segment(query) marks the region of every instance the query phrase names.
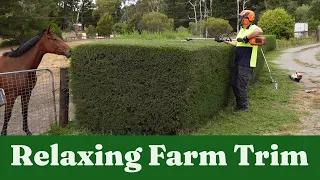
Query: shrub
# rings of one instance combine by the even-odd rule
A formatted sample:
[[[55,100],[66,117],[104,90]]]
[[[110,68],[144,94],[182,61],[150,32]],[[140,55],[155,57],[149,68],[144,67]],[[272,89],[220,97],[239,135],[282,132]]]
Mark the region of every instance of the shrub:
[[[232,30],[232,28],[228,21],[227,21],[223,19],[210,17],[204,24],[204,31],[207,27],[209,37],[213,37],[217,36],[221,34],[230,34]]]
[[[128,32],[132,32],[138,30],[138,25],[139,23],[142,19],[142,15],[140,13],[136,13],[130,20],[128,23],[127,30]]]
[[[169,31],[173,30],[174,25],[174,21],[173,19],[169,19],[166,15],[158,12],[154,12],[147,14],[143,15],[142,20],[142,21],[146,27],[146,30],[150,32],[160,32]]]
[[[276,8],[278,9],[272,10],[268,10],[264,13],[263,14],[258,23],[258,26],[262,28],[265,34],[276,35],[276,38],[279,39],[284,38],[288,39],[294,35],[294,30],[295,20],[288,15],[284,9]]]
[[[316,30],[319,25],[320,27],[320,20],[310,19],[308,21],[308,29],[311,30]]]
[[[89,25],[87,32],[88,39],[89,38],[94,38],[95,37],[97,32],[96,28],[92,25]]]
[[[114,23],[113,30],[116,34],[124,34],[127,30],[127,24],[125,23],[116,23],[115,25]]]
[[[184,33],[189,32],[188,28],[186,28],[182,26],[181,26],[175,30],[179,33]]]

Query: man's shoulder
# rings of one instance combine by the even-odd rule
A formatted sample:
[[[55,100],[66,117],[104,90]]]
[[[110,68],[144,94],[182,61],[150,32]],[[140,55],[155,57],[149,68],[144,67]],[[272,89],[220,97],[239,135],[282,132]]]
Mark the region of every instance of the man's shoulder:
[[[252,24],[250,28],[254,29],[259,28],[257,25],[253,24],[253,26]]]

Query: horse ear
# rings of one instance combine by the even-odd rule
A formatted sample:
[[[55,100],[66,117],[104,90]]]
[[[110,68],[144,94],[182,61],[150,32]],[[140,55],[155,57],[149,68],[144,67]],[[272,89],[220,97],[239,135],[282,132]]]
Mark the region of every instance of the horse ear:
[[[50,27],[48,27],[46,32],[49,33],[50,33],[51,29],[51,25],[48,26]]]
[[[51,27],[50,30],[50,32],[54,33],[54,27]]]

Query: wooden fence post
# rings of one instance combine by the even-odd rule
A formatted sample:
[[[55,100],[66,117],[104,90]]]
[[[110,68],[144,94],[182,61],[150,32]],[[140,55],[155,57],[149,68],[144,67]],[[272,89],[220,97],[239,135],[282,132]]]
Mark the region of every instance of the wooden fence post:
[[[64,127],[68,124],[69,114],[69,81],[68,72],[67,68],[60,68],[60,93],[59,118],[59,125],[63,127]]]

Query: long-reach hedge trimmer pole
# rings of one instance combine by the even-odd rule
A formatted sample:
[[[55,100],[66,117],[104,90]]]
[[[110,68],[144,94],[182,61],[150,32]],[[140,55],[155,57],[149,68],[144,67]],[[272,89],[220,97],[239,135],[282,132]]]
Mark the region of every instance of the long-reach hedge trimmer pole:
[[[214,38],[188,38],[190,37],[186,38],[186,41],[197,40],[213,40],[217,42],[227,42],[225,41],[231,42],[232,40],[230,37],[229,33],[227,37],[226,38],[223,34],[218,36],[217,36]]]
[[[271,72],[266,59],[264,53],[262,49],[262,48],[261,46],[261,51],[263,56],[268,69],[272,83],[274,83],[275,91],[279,90],[278,89],[278,85],[277,81],[274,80],[272,76]]]

